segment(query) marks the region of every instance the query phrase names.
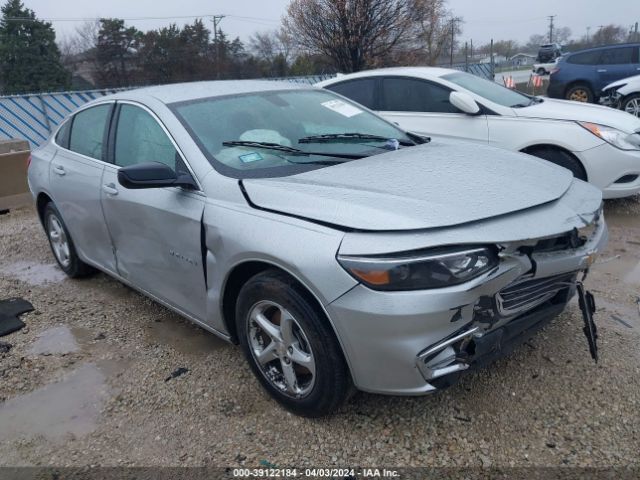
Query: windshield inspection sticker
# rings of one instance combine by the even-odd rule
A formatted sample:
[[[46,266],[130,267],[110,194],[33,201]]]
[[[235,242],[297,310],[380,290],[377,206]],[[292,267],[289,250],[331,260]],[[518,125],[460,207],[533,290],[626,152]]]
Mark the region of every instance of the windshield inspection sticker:
[[[350,118],[357,115],[362,113],[363,111],[360,109],[341,100],[330,100],[332,101],[323,102],[321,105],[346,117]]]
[[[258,161],[263,160],[263,158],[260,154],[256,152],[251,153],[239,156],[239,159],[244,163],[250,163]]]

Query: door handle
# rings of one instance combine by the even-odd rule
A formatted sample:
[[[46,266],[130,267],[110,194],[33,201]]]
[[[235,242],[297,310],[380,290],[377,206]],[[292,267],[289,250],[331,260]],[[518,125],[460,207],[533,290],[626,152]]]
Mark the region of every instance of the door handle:
[[[58,175],[60,176],[64,176],[66,173],[65,169],[61,166],[58,165],[54,165],[53,168],[53,172]]]
[[[109,183],[111,184],[104,184],[102,187],[103,191],[107,194],[111,196],[115,196],[118,195],[118,191],[114,183]]]
[[[606,73],[607,71],[607,69],[598,69],[597,72],[600,73]]]

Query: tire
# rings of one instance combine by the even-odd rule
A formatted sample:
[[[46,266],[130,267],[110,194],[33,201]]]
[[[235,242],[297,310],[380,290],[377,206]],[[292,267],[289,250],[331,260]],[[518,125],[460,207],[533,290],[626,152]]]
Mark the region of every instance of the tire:
[[[622,100],[621,105],[621,110],[622,110],[630,114],[640,118],[640,94],[636,93],[628,96]]]
[[[582,83],[576,83],[566,90],[565,99],[586,103],[594,103],[595,96],[588,84]]]
[[[296,414],[308,417],[320,417],[334,412],[346,399],[352,390],[350,375],[338,342],[322,311],[309,301],[307,292],[292,278],[277,270],[268,270],[252,277],[242,288],[238,296],[236,311],[237,332],[241,347],[254,374],[271,396],[287,409]],[[282,328],[284,319],[288,319],[286,328]]]
[[[575,177],[583,181],[587,181],[587,175],[580,161],[578,160],[568,152],[555,148],[547,147],[542,147],[529,150],[525,152],[536,157],[543,159],[555,164],[563,167],[571,171]]]
[[[59,212],[53,203],[49,202],[44,208],[43,217],[43,223],[45,230],[53,255],[61,269],[71,278],[78,278],[87,276],[95,272],[95,269],[85,263],[79,258],[71,237],[65,224]]]
[[[543,76],[547,74],[546,70],[543,68],[539,68],[536,73],[540,76]]]

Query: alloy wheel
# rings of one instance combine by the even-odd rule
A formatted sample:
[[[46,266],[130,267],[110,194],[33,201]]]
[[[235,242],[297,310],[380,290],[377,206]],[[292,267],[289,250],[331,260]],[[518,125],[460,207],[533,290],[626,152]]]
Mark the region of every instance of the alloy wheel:
[[[294,398],[304,397],[310,393],[315,383],[316,375],[316,365],[314,355],[306,335],[300,324],[288,310],[274,302],[268,301],[260,301],[249,310],[249,318],[247,323],[249,348],[261,372],[270,383],[284,394]]]
[[[70,266],[71,261],[70,248],[66,233],[59,219],[54,215],[49,215],[47,221],[47,230],[53,251],[57,259],[64,269]]]
[[[583,89],[576,89],[570,94],[568,99],[570,100],[577,101],[585,103],[589,101],[589,95],[587,91]]]
[[[640,117],[640,98],[633,98],[626,103],[624,109],[626,112],[636,116],[636,117]]]

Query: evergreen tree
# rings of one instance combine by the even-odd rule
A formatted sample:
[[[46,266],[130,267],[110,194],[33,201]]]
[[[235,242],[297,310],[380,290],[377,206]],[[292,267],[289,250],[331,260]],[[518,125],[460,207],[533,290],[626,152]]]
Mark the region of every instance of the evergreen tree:
[[[0,90],[5,94],[62,90],[68,88],[70,84],[70,75],[62,65],[60,51],[55,42],[55,31],[50,23],[38,20],[33,11],[25,7],[20,0],[10,0],[1,8],[0,29]]]

